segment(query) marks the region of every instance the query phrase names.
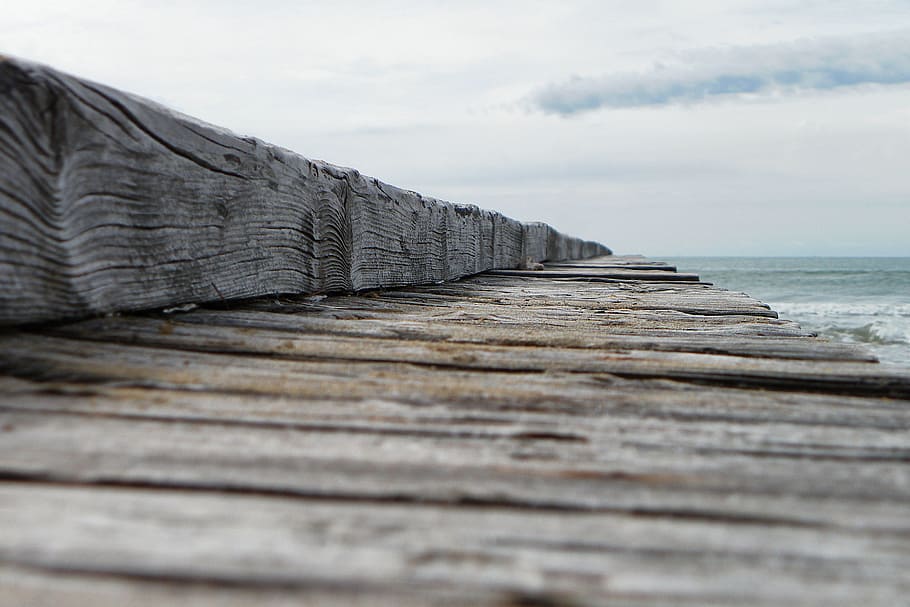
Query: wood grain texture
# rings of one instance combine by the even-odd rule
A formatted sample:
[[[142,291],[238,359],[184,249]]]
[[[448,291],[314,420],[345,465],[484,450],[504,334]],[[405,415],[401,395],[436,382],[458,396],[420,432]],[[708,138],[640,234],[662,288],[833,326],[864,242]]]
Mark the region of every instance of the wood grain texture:
[[[15,324],[95,314],[284,293],[318,293],[442,281],[490,269],[520,267],[527,257],[557,259],[608,254],[606,247],[570,238],[547,226],[527,229],[519,222],[473,206],[448,203],[390,186],[353,170],[309,160],[291,152],[187,117],[135,96],[19,60],[0,57],[0,324]]]
[[[619,513],[527,513],[466,505],[457,509],[434,506],[340,500],[265,499],[254,495],[238,495],[228,501],[208,493],[178,495],[105,488],[11,486],[0,493],[6,507],[0,525],[7,542],[26,556],[16,566],[44,572],[59,570],[71,574],[95,570],[152,581],[164,578],[187,585],[206,581],[217,588],[232,583],[244,590],[282,588],[291,593],[307,590],[340,603],[373,590],[380,599],[390,595],[419,596],[423,604],[444,603],[447,595],[491,605],[567,605],[608,604],[858,604],[899,604],[907,584],[882,584],[910,563],[904,542],[893,536],[861,537],[837,530],[729,523],[722,539],[708,521],[664,520]],[[696,588],[687,583],[693,576],[705,581]],[[776,582],[763,587],[754,581],[772,578]],[[229,550],[207,540],[220,537]],[[76,571],[69,569],[78,558],[82,562]]]
[[[0,595],[19,601],[83,605],[193,601],[197,604],[610,605],[894,605],[904,599],[910,554],[910,375],[880,365],[858,348],[822,342],[744,294],[693,281],[591,280],[590,274],[673,272],[669,267],[637,257],[583,261],[584,271],[547,279],[531,271],[354,295],[269,297],[172,313],[133,314],[0,332],[0,526]]]
[[[640,270],[634,268],[616,268],[604,271],[610,268],[598,268],[594,269],[580,268],[551,267],[538,270],[508,269],[499,269],[491,271],[490,275],[513,276],[524,276],[534,278],[583,278],[600,280],[673,281],[671,282],[686,281],[697,282],[700,278],[695,274],[678,272],[652,268]]]
[[[819,344],[813,338],[721,333],[693,336],[684,330],[664,331],[657,335],[632,334],[626,326],[623,332],[607,333],[583,326],[557,331],[552,327],[534,327],[527,322],[510,327],[504,323],[485,327],[484,320],[463,315],[446,318],[411,315],[405,327],[393,320],[375,315],[368,319],[332,318],[287,320],[287,316],[253,311],[226,313],[199,312],[178,317],[95,319],[62,327],[49,328],[43,333],[77,337],[81,339],[216,352],[265,353],[281,357],[293,357],[295,352],[304,352],[309,356],[362,358],[366,353],[379,352],[384,360],[407,360],[423,351],[427,361],[438,360],[451,364],[452,360],[470,360],[482,366],[482,359],[500,360],[499,354],[510,352],[541,361],[554,360],[554,365],[569,367],[586,359],[595,360],[605,352],[680,352],[823,361],[871,361],[868,352],[843,344]],[[730,317],[727,324],[735,323],[740,318]],[[520,365],[517,359],[508,364]]]
[[[279,402],[254,399],[238,409],[239,395],[202,395],[193,391],[153,393],[134,401],[116,399],[138,391],[93,389],[48,396],[21,391],[16,399],[5,397],[0,417],[8,430],[0,449],[3,477],[70,483],[97,483],[255,491],[264,494],[289,494],[456,504],[469,501],[503,505],[518,509],[647,511],[656,514],[688,513],[689,517],[773,520],[792,524],[857,529],[873,527],[907,536],[910,522],[901,512],[909,491],[899,482],[907,467],[906,415],[891,415],[889,426],[806,423],[771,420],[759,425],[733,416],[670,419],[633,407],[597,407],[594,389],[573,396],[578,412],[560,416],[544,407],[520,413],[508,407],[535,392],[555,394],[539,381],[524,387],[508,381],[504,391],[512,400],[492,401],[488,410],[466,404],[479,382],[464,373],[465,390],[453,382],[431,395],[380,390],[369,396],[364,389],[343,396],[339,390],[323,395],[291,393]],[[632,398],[640,387],[643,403],[694,411],[692,395],[655,385],[632,383],[602,390],[601,398]],[[743,394],[729,390],[712,392],[711,398],[743,403]],[[852,402],[882,415],[887,411],[869,400],[857,399]],[[555,384],[581,386],[571,377]],[[770,407],[777,399],[763,396],[759,401]],[[823,410],[825,400],[806,399]],[[856,503],[868,506],[863,512],[853,512]],[[267,407],[259,411],[248,407],[253,402]],[[731,492],[747,498],[730,502]]]
[[[838,389],[810,395],[797,381],[788,389],[760,390],[694,384],[664,372],[652,377],[619,377],[588,366],[617,353],[616,347],[555,349],[542,342],[533,349],[439,342],[418,328],[419,313],[441,325],[507,325],[506,309],[547,324],[575,299],[578,321],[592,332],[595,312],[637,304],[669,310],[693,305],[681,293],[741,312],[702,316],[734,327],[749,318],[786,327],[755,301],[705,285],[639,283],[614,302],[617,285],[480,276],[471,280],[367,296],[249,301],[246,308],[87,321],[44,331],[5,333],[6,370],[21,376],[0,378],[0,560],[0,588],[7,597],[94,605],[134,596],[204,604],[301,601],[319,604],[656,605],[894,605],[909,591],[904,574],[910,562],[908,400],[842,395]],[[390,337],[331,341],[346,324],[382,319]],[[840,363],[823,382],[886,373],[876,363]],[[789,354],[824,376],[826,365],[811,365],[809,349]],[[629,309],[657,327],[656,309]],[[781,335],[778,348],[817,340]],[[712,366],[713,357],[690,357],[684,367]],[[226,321],[237,318],[271,323],[271,330]],[[531,306],[519,311],[519,293],[528,287]],[[751,361],[782,370],[774,355]],[[314,316],[337,324],[308,328]]]

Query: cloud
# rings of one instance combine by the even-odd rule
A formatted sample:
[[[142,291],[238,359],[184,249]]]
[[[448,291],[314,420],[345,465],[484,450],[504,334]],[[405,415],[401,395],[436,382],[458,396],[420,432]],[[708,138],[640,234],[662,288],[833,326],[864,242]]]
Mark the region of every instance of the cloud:
[[[617,73],[596,77],[574,77],[567,81],[548,85],[535,93],[530,100],[532,106],[547,113],[567,116],[601,108],[621,108],[659,106],[677,103],[698,103],[722,96],[762,95],[796,93],[804,91],[826,91],[868,84],[879,85],[896,85],[910,82],[910,29],[893,32],[863,35],[846,38],[827,38],[779,44],[698,49],[676,55],[672,63],[657,64],[648,71],[640,73]]]

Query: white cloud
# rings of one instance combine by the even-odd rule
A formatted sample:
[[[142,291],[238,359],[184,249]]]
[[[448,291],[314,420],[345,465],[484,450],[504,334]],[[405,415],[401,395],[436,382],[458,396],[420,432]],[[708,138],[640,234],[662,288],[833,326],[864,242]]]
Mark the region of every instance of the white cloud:
[[[676,103],[696,103],[723,96],[748,96],[795,93],[806,91],[826,91],[868,85],[900,85],[910,82],[910,29],[891,32],[839,38],[829,38],[763,45],[708,48],[679,53],[671,64],[659,63],[649,70],[641,73],[619,73],[596,77],[574,77],[568,81],[547,86],[532,96],[532,103],[544,112],[567,115],[603,108],[659,106]]]

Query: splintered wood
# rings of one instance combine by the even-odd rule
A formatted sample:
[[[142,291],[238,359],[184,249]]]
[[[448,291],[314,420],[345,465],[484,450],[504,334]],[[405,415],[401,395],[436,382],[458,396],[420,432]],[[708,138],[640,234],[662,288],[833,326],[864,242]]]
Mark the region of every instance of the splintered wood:
[[[607,257],[532,270],[484,273],[459,282],[335,297],[271,297],[180,312],[132,314],[5,331],[0,341],[0,602],[5,604],[150,605],[185,601],[200,605],[386,604],[391,605],[895,605],[907,600],[910,577],[910,376],[876,363],[865,351],[816,339],[750,297],[717,288],[639,257]]]

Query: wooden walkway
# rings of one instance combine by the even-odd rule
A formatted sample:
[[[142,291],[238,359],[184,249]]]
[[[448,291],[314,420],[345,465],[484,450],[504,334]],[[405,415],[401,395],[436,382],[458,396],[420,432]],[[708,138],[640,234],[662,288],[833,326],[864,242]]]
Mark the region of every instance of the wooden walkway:
[[[242,303],[5,330],[0,335],[0,601],[4,605],[285,605],[316,604],[591,605],[901,605],[910,594],[910,377],[890,372],[860,350],[819,341],[756,301],[639,257],[606,257],[584,262],[553,264],[540,271],[493,271],[452,283],[342,296],[268,297]]]

